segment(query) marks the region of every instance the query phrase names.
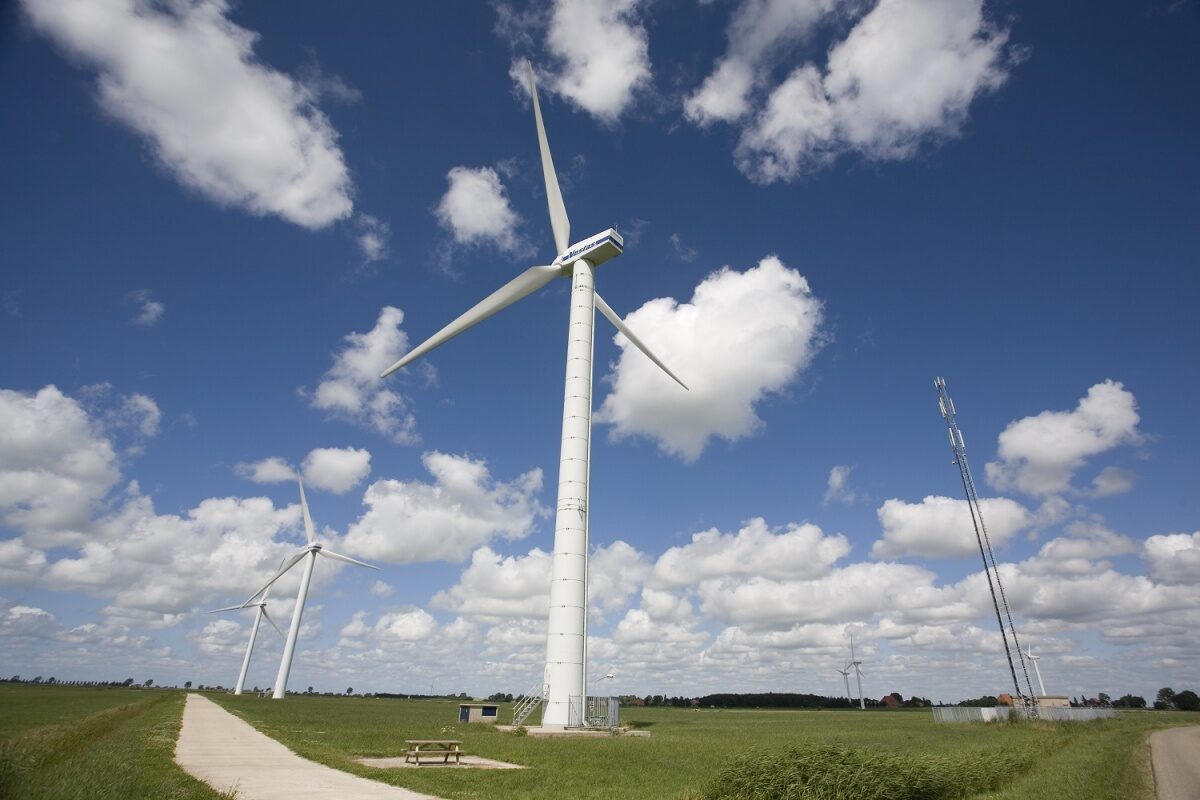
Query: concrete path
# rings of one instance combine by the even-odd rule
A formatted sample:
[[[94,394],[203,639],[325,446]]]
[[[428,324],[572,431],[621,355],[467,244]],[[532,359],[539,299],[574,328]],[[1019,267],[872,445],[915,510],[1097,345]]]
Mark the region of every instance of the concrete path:
[[[1154,732],[1150,737],[1150,741],[1157,800],[1200,800],[1200,727],[1192,726],[1167,729]]]
[[[339,800],[438,800],[431,796],[369,780],[304,759],[206,698],[195,694],[188,694],[180,734],[176,746],[175,759],[185,771],[220,791],[236,790],[237,800],[309,800],[335,798]]]

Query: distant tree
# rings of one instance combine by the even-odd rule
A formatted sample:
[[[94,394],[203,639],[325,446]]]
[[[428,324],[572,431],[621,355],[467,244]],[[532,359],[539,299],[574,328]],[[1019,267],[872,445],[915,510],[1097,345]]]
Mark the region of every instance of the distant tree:
[[[1173,707],[1175,691],[1169,687],[1163,687],[1158,692],[1154,704],[1154,708],[1160,710],[1167,710]]]
[[[17,683],[15,682],[20,682],[20,675],[18,674],[14,674],[11,679],[12,682]]]
[[[1144,697],[1128,694],[1119,698],[1111,704],[1115,707],[1124,708],[1146,708],[1147,704]]]
[[[32,683],[36,684],[40,684],[41,683],[43,679],[41,675],[39,675],[32,679]]]
[[[125,681],[123,681],[122,685],[128,687],[132,685],[134,681],[134,679],[130,677],[130,678],[125,679]]]
[[[307,687],[306,694],[312,694],[313,692],[313,688],[311,685]]]
[[[185,682],[184,687],[186,689],[190,689],[193,684],[191,680]]]
[[[1111,706],[1111,697],[1106,693],[1102,692],[1099,693],[1097,698],[1099,705],[1104,706]]]
[[[55,684],[57,683],[57,679],[55,677],[51,676],[47,681],[48,684]]]
[[[1185,690],[1178,693],[1174,696],[1174,704],[1177,709],[1183,711],[1196,711],[1200,710],[1200,697],[1193,690]]]
[[[353,693],[353,689],[352,687],[348,687],[346,691],[347,696],[348,695],[352,695]]]

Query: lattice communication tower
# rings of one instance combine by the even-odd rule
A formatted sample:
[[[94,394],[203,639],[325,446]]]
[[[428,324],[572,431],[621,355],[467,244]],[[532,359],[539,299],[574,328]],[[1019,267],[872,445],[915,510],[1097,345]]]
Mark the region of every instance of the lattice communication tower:
[[[1036,715],[1037,697],[1033,690],[1028,668],[1018,640],[1016,631],[981,510],[978,496],[967,460],[965,442],[956,420],[956,409],[946,390],[945,380],[939,376],[933,383],[938,393],[940,410],[947,423],[949,438],[955,462],[959,469],[974,527],[1004,645],[1006,655],[1016,694],[1016,698],[1028,712]],[[1022,689],[1017,673],[1012,651],[1015,647],[1028,693]]]

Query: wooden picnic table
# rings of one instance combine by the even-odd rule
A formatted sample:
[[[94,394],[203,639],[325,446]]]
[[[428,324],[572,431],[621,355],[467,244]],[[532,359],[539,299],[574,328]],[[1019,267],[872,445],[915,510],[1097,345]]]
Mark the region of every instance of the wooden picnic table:
[[[420,765],[422,755],[431,757],[442,756],[444,765],[448,762],[452,756],[457,764],[461,764],[460,757],[464,754],[461,748],[462,740],[406,740],[407,749],[405,762]]]

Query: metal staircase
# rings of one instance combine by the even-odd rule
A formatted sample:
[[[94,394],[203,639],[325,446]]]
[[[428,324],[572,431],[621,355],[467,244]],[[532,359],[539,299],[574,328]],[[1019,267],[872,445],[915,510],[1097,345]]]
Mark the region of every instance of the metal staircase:
[[[540,680],[530,691],[520,696],[515,704],[512,724],[514,728],[522,725],[544,701],[546,694],[546,685]]]

